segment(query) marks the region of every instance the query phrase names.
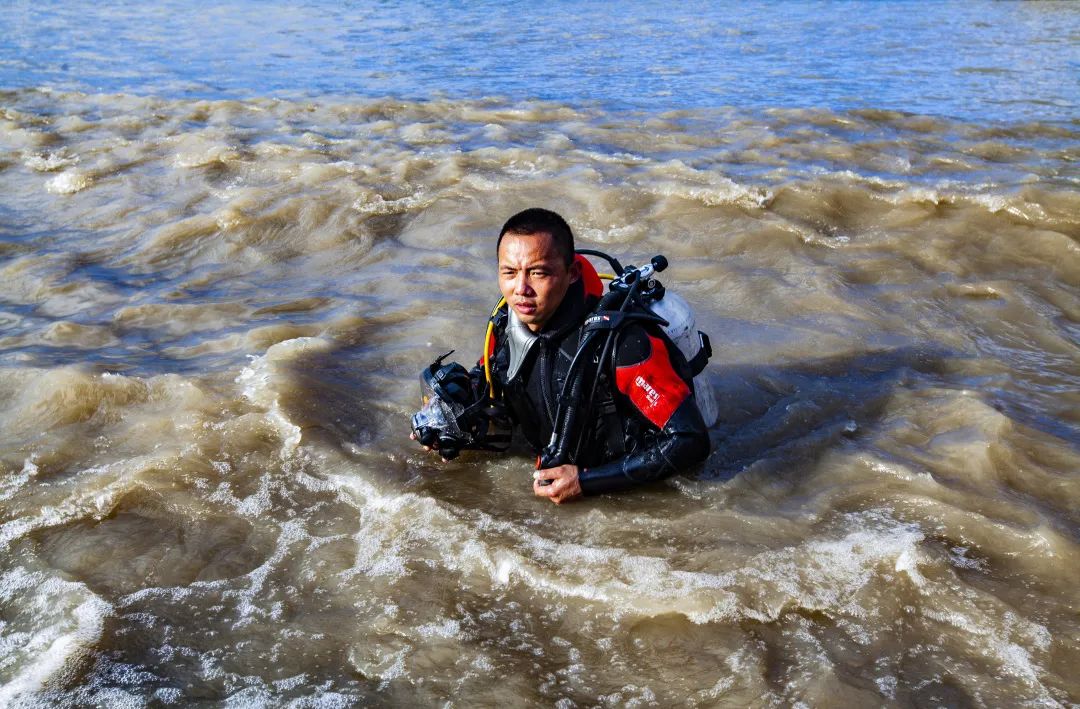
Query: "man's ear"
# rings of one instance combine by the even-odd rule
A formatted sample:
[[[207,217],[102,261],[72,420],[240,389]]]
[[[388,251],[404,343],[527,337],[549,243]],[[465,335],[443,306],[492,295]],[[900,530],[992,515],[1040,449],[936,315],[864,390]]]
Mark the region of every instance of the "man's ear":
[[[579,262],[576,257],[568,269],[570,277],[570,283],[578,282],[582,275],[582,270]]]

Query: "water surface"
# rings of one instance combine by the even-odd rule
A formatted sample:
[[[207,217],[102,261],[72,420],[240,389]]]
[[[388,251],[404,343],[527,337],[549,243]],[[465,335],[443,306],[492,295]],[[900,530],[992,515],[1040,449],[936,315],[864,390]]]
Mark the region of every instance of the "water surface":
[[[397,2],[255,1],[126,3],[11,0],[0,15],[0,86],[51,86],[67,89],[213,98],[277,95],[393,97],[408,99],[500,97],[505,100],[542,99],[578,106],[596,102],[607,108],[768,108],[889,109],[980,120],[1075,120],[1080,89],[1080,10],[1070,1],[1018,2],[878,1],[822,2],[625,2],[615,11],[607,4],[561,0],[540,4],[524,2]]]
[[[432,4],[267,6],[255,24],[245,3],[188,10],[67,5],[6,7],[0,106],[0,704],[20,706],[154,706],[205,702],[230,706],[474,705],[641,706],[1070,706],[1080,701],[1080,480],[1080,133],[1072,113],[1076,11],[1061,3],[709,5],[695,10],[701,32],[664,33],[692,11],[634,4],[618,17],[576,6],[542,10],[599,33],[606,78],[582,83],[505,45],[518,16],[491,5],[456,14]],[[707,374],[721,400],[712,456],[701,469],[649,488],[558,508],[530,496],[530,455],[468,455],[442,466],[406,441],[418,370],[447,349],[474,358],[494,299],[493,236],[507,215],[527,205],[553,206],[568,217],[581,243],[639,263],[660,252],[672,261],[665,281],[691,301],[716,350]],[[871,36],[947,34],[942,17],[969,30],[920,60],[908,44],[900,66],[925,67],[949,89],[940,100],[904,73],[890,85],[879,63],[849,59],[864,73],[825,71],[817,62],[885,47],[852,39],[864,22]],[[1028,32],[1053,44],[1026,81],[1011,83],[1004,39]],[[867,89],[782,89],[751,71],[759,62]],[[734,63],[690,61],[692,42],[715,47],[719,38],[760,45],[776,62],[733,51]],[[718,101],[697,82],[726,70],[762,83],[728,82]],[[432,51],[408,65],[405,51],[439,39],[469,62]],[[497,58],[529,71],[464,73]],[[400,73],[362,78],[377,54]],[[828,28],[837,43],[808,43],[803,27]],[[649,73],[633,67],[681,65],[700,71]],[[725,34],[730,24],[749,23],[758,35]],[[985,47],[988,59],[948,48]],[[1001,93],[962,90],[983,81]],[[583,64],[584,40],[568,56]]]

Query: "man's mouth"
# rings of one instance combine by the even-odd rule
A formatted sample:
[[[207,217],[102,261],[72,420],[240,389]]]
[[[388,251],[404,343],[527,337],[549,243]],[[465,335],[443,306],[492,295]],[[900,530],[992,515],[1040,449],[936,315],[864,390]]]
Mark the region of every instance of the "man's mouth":
[[[535,303],[529,303],[519,302],[514,305],[515,310],[521,314],[530,315],[535,313],[536,309]]]

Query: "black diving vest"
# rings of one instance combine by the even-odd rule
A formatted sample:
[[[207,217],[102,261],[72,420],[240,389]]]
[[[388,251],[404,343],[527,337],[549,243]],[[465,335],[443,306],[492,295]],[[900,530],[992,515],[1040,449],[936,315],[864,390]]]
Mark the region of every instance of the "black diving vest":
[[[520,364],[514,377],[509,377],[511,350],[507,331],[508,315],[504,309],[495,319],[495,351],[492,360],[492,374],[497,396],[505,405],[534,452],[538,453],[551,442],[560,395],[583,335],[584,321],[598,303],[596,298],[586,298],[580,281],[571,285],[561,305],[528,352],[527,358]],[[643,425],[636,417],[623,415],[617,408],[611,373],[605,369],[600,372],[590,420],[586,421],[578,458],[569,462],[584,466],[596,465],[619,457],[635,448],[650,435],[647,424]]]

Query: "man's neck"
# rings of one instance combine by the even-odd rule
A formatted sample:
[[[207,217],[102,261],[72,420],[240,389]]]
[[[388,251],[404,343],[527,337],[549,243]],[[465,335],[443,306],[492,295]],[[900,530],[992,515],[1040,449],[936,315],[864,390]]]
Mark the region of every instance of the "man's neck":
[[[537,334],[548,337],[556,337],[564,332],[577,327],[583,321],[585,314],[584,287],[580,279],[570,284],[560,304],[550,319],[544,323]]]

